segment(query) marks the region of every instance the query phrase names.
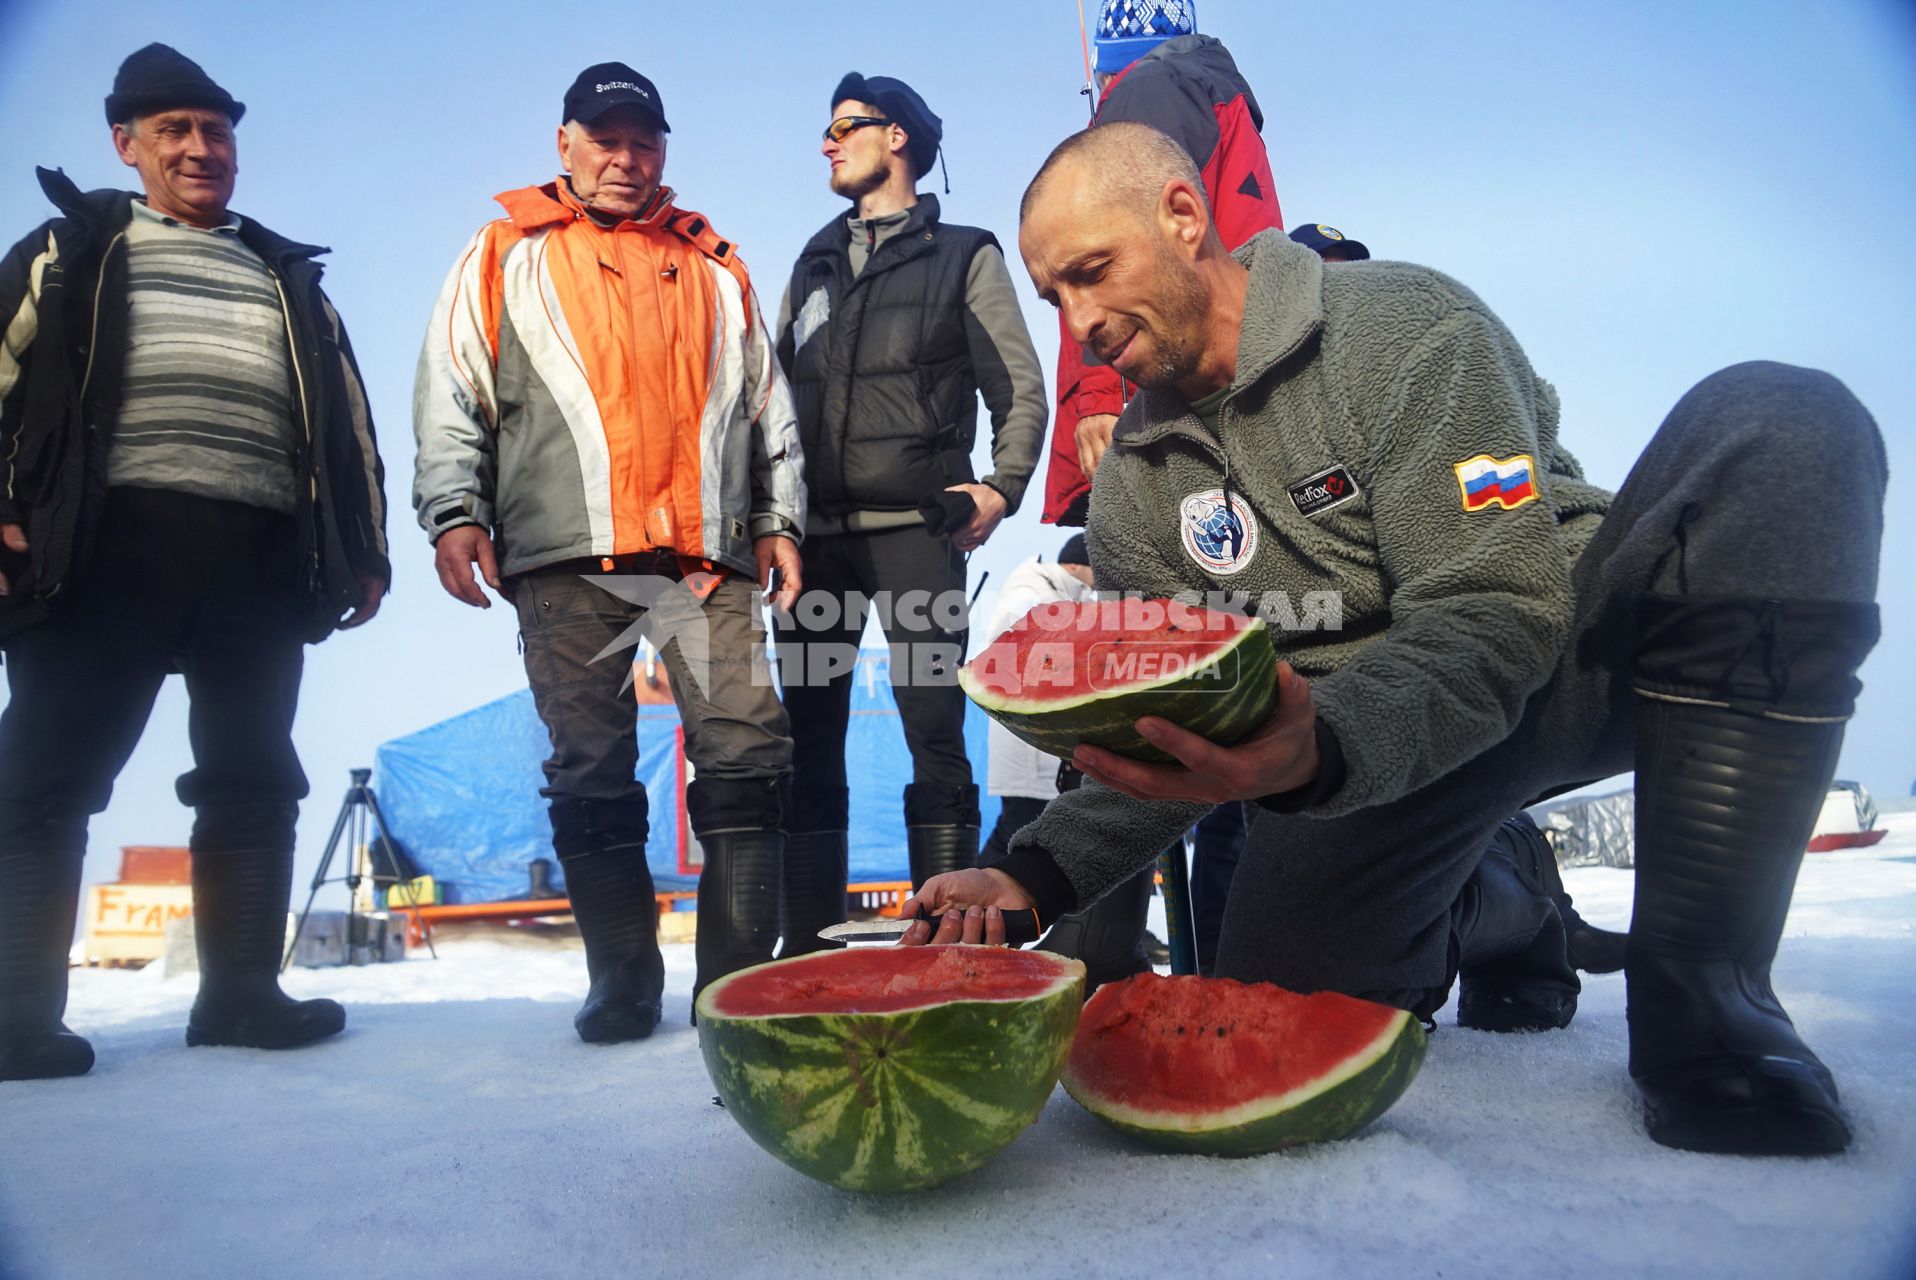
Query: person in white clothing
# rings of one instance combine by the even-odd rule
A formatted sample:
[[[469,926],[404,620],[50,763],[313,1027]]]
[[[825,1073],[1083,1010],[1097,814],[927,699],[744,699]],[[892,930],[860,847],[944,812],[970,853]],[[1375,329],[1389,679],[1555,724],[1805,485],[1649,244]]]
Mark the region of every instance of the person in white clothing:
[[[980,861],[1002,856],[1010,836],[1034,819],[1059,791],[1059,760],[1018,739],[995,720],[989,725],[988,793],[1003,800],[998,821],[987,841]],[[1010,575],[986,630],[993,641],[1036,607],[1049,603],[1082,601],[1093,597],[1092,576],[1082,534],[1066,541],[1055,562],[1047,564],[1037,555],[1018,566]]]
[[[1155,877],[1148,868],[1083,911],[1060,918],[1039,942],[1038,948],[1082,959],[1088,968],[1086,996],[1099,986],[1151,969],[1145,938],[1145,917]],[[1065,763],[1019,740],[995,721],[989,727],[988,792],[1002,800],[1000,816],[981,853],[980,864],[1003,855],[1014,833],[1035,820],[1061,789],[1074,789],[1081,775]],[[1012,571],[986,632],[994,640],[1040,604],[1089,600],[1095,596],[1084,536],[1080,533],[1066,542],[1051,565],[1035,556]]]

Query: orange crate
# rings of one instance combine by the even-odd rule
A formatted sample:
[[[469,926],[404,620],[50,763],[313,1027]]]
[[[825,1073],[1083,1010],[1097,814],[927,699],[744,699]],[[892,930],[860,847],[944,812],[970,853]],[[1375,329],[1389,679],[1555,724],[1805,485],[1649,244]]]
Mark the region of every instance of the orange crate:
[[[155,846],[124,846],[122,850],[122,864],[119,879],[121,883],[136,884],[184,885],[191,883],[191,866],[189,849],[185,847]]]

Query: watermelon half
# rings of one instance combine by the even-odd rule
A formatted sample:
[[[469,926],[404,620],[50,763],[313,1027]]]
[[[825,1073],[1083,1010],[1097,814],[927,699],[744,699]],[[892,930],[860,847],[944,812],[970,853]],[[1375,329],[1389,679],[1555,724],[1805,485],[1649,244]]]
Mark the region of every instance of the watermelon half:
[[[1421,1024],[1406,1011],[1332,992],[1302,995],[1268,984],[1246,984],[1226,979],[1147,974],[1099,988],[1085,1008],[1061,1079],[1073,1099],[1119,1130],[1162,1148],[1203,1154],[1252,1156],[1303,1143],[1345,1138],[1383,1114],[1403,1094],[1420,1067],[1427,1043]]]
[[[758,1144],[798,1171],[836,1186],[864,1191],[904,1191],[930,1187],[975,1168],[1003,1149],[1036,1118],[1055,1086],[1082,1005],[1085,969],[1081,961],[1044,952],[954,945],[862,948],[823,952],[751,968],[711,982],[696,1002],[703,1061],[729,1113]]]
[[[1276,704],[1276,654],[1263,620],[1162,599],[1126,599],[1040,604],[997,638],[957,673],[966,694],[1015,736],[1045,752],[1068,759],[1078,743],[1090,743],[1136,759],[1166,763],[1174,758],[1143,738],[1134,727],[1140,716],[1158,716],[1223,746],[1249,736],[1268,720]]]

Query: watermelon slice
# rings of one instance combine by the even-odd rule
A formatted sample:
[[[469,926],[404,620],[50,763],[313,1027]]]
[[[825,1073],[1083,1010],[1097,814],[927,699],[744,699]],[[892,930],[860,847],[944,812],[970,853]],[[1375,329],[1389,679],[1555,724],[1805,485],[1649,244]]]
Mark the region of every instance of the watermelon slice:
[[[905,1191],[933,1186],[982,1165],[1034,1121],[1053,1089],[1082,1005],[1085,968],[1079,961],[1045,952],[974,946],[858,948],[824,952],[750,968],[712,982],[696,1002],[703,1061],[729,1113],[758,1144],[796,1170],[839,1187],[870,1191]]]
[[[1125,599],[1041,604],[999,636],[957,674],[965,693],[1016,737],[1048,753],[1068,759],[1079,742],[1094,744],[1140,760],[1167,762],[1174,758],[1142,737],[1133,726],[1141,716],[1156,715],[1224,746],[1248,737],[1268,720],[1276,704],[1276,652],[1263,620],[1159,599]]]
[[[1226,979],[1148,974],[1101,987],[1086,1005],[1061,1078],[1069,1094],[1088,1110],[1127,1134],[1170,1150],[1217,1155],[1254,1155],[1302,1143],[1346,1138],[1385,1112],[1402,1095],[1419,1069],[1427,1044],[1421,1024],[1405,1011],[1336,993],[1300,995],[1269,984],[1246,984]]]

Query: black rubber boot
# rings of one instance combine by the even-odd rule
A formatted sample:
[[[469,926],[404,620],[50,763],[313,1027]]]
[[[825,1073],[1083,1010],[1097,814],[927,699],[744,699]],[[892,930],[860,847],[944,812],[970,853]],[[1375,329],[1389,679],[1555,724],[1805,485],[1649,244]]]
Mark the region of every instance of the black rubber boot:
[[[913,826],[907,828],[907,850],[913,891],[919,890],[927,880],[936,875],[958,870],[969,869],[975,866],[979,835],[978,826]]]
[[[1526,814],[1504,820],[1452,909],[1452,925],[1458,952],[1459,973],[1458,1024],[1468,1028],[1497,1032],[1548,1030],[1566,1027],[1575,1015],[1581,984],[1568,959],[1565,930],[1555,899],[1562,890],[1549,844]]]
[[[68,1030],[63,1021],[68,989],[67,960],[80,893],[82,858],[77,854],[0,854],[0,1081],[54,1078],[86,1074],[95,1061],[88,1041]]]
[[[562,858],[567,894],[584,943],[590,986],[586,999],[573,1020],[578,1036],[587,1043],[619,1043],[648,1037],[661,1021],[665,971],[657,939],[658,911],[653,883],[640,842]]]
[[[772,960],[779,935],[780,890],[785,837],[778,829],[746,829],[699,833],[704,859],[698,886],[698,917],[695,949],[697,966],[694,996],[719,977]]]
[[[936,787],[929,784],[911,783],[904,788],[904,805],[907,833],[907,851],[913,890],[917,890],[933,875],[976,867],[981,823],[978,788],[974,785],[959,787]]]
[[[200,968],[199,992],[189,1017],[186,1038],[188,1046],[235,1046],[278,1050],[296,1048],[339,1033],[345,1025],[345,1009],[330,999],[295,1000],[279,988],[278,975],[283,956],[292,877],[293,852],[290,848],[213,854],[195,852],[192,859],[195,934]]]
[[[1827,1154],[1842,1151],[1851,1139],[1831,1073],[1801,1039],[1771,987],[1772,965],[1803,855],[1828,788],[1857,686],[1853,675],[1878,634],[1875,606],[1824,602],[1688,601],[1654,598],[1645,602],[1643,646],[1638,653],[1639,715],[1635,809],[1636,892],[1626,969],[1631,1072],[1646,1102],[1646,1129],[1657,1143],[1689,1150],[1738,1154]]]
[[[1087,966],[1086,999],[1101,985],[1151,971],[1152,965],[1145,946],[1145,925],[1154,883],[1154,868],[1147,868],[1117,886],[1085,910],[1061,917],[1047,932],[1036,948],[1079,959]]]
[[[779,958],[789,958],[842,947],[846,944],[818,937],[819,930],[847,920],[847,889],[848,839],[846,830],[791,833],[785,838],[781,898]]]

